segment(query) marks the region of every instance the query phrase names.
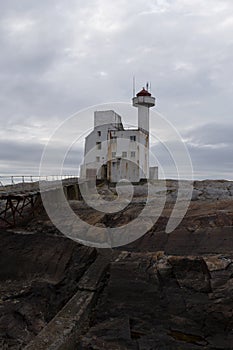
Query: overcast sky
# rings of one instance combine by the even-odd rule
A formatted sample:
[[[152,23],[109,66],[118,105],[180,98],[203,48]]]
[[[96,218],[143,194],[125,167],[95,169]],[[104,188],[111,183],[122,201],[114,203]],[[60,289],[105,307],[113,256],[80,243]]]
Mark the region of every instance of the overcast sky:
[[[0,139],[0,155],[1,165],[0,174],[32,174],[37,173],[42,151],[54,129],[71,115],[82,109],[93,105],[117,101],[130,102],[132,95],[132,76],[136,76],[137,91],[148,81],[151,81],[153,94],[157,99],[157,110],[163,115],[177,128],[188,148],[192,159],[196,178],[221,178],[232,179],[233,161],[233,102],[233,0],[153,0],[143,1],[71,0],[67,1],[51,0],[42,1],[20,0],[0,1],[0,116],[1,120]],[[82,151],[81,146],[71,153],[67,163],[69,170],[81,160]],[[77,134],[82,133],[93,125],[84,126],[81,119],[77,127]],[[162,146],[156,144],[154,150],[163,158]],[[124,123],[130,122],[124,114]]]

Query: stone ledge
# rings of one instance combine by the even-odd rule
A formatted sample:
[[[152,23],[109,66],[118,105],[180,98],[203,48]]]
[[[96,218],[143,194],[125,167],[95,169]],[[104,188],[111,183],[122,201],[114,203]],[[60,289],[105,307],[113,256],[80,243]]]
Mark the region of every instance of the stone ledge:
[[[96,300],[100,284],[109,266],[110,256],[103,255],[99,255],[95,261],[86,272],[79,282],[78,287],[79,289],[76,293],[67,303],[63,308],[48,324],[23,350],[68,350],[75,349],[75,344],[77,335],[87,319],[90,311]]]
[[[68,344],[72,343],[76,328],[84,321],[94,301],[94,292],[78,291],[73,297],[57,315],[48,324],[24,349],[27,350],[60,350],[71,349],[69,345],[68,349],[67,347]]]

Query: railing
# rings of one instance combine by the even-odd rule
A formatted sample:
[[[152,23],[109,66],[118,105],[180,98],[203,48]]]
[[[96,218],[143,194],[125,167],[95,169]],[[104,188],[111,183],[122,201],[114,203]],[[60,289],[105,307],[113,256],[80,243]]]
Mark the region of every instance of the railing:
[[[0,176],[0,187],[4,187],[10,185],[22,184],[27,183],[33,183],[41,181],[55,181],[68,179],[77,178],[77,176],[75,175],[50,175],[46,176],[26,175],[2,175],[4,176]]]

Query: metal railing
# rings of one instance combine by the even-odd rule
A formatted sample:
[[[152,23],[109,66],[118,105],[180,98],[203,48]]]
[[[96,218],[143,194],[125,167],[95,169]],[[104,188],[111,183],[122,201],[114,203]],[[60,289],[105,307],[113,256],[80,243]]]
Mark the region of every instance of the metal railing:
[[[69,179],[76,178],[79,176],[75,175],[49,175],[45,176],[27,175],[3,175],[1,176],[0,177],[0,187],[4,187],[6,186],[20,184],[31,183],[35,183],[41,181],[55,181]]]

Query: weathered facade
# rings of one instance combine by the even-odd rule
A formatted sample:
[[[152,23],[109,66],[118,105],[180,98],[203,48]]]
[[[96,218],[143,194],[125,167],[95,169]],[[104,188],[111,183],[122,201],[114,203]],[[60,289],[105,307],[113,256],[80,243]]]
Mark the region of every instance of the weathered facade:
[[[134,129],[124,129],[120,115],[111,110],[105,111],[96,111],[94,114],[94,129],[86,138],[85,142],[84,161],[81,167],[80,174],[81,178],[107,179],[111,182],[118,182],[121,180],[126,179],[132,182],[138,182],[142,179],[148,179],[152,176],[155,180],[158,176],[158,171],[157,167],[149,168],[149,108],[155,106],[155,99],[148,91],[143,88],[133,99],[133,106],[138,107],[138,127]]]

